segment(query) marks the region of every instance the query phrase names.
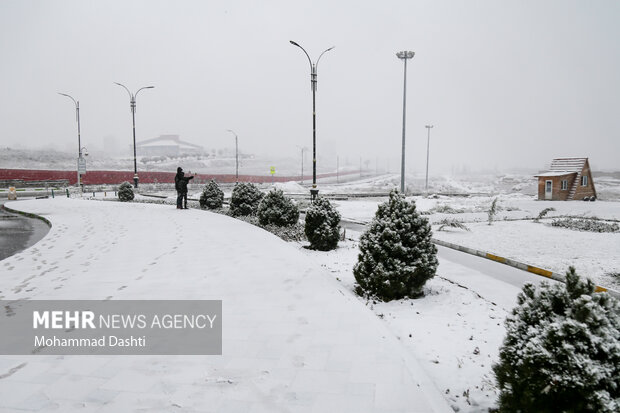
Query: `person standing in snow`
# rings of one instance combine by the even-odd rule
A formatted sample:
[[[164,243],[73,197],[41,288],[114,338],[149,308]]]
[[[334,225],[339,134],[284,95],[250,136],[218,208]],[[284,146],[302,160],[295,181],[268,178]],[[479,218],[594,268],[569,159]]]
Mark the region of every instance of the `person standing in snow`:
[[[175,177],[175,188],[177,192],[177,209],[187,209],[187,204],[188,182],[195,177],[194,176],[186,177],[185,178],[184,173],[181,167],[177,167],[177,173]],[[183,205],[183,199],[184,201],[184,208]]]

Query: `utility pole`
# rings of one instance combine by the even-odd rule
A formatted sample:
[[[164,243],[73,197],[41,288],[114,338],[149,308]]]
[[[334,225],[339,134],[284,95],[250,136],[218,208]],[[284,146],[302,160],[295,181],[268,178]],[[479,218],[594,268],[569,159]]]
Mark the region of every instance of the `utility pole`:
[[[339,156],[337,156],[337,166],[336,170],[337,178],[337,183],[339,183]]]
[[[435,126],[433,125],[426,125],[425,127],[426,127],[428,132],[427,137],[427,155],[426,170],[425,191],[427,195],[428,193],[428,177],[429,157],[430,136],[430,130]]]

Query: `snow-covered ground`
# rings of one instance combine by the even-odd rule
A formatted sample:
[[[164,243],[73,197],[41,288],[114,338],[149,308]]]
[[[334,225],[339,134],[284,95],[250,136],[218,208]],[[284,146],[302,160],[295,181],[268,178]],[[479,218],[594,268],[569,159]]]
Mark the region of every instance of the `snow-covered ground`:
[[[0,399],[10,411],[15,406],[71,411],[86,407],[96,412],[140,406],[155,411],[204,411],[205,402],[216,411],[273,411],[276,405],[295,411],[370,411],[370,404],[406,401],[409,407],[418,394],[406,395],[401,381],[390,394],[381,383],[366,385],[384,375],[390,387],[394,376],[419,383],[426,394],[425,402],[436,407],[446,402],[460,412],[484,412],[495,405],[497,393],[491,368],[505,332],[503,321],[515,303],[519,287],[495,281],[449,259],[440,259],[439,275],[427,283],[425,298],[387,303],[366,302],[353,294],[352,268],[357,259],[359,233],[347,231],[348,238],[337,250],[325,253],[307,250],[299,243],[287,243],[245,223],[203,211],[177,211],[167,206],[58,199],[12,203],[11,205],[50,217],[54,225],[48,237],[24,252],[1,262],[0,298],[102,299],[169,298],[224,299],[225,308],[236,310],[225,319],[224,357],[121,357],[49,357],[0,357],[0,374],[14,372],[0,381]],[[620,234],[587,233],[557,228],[530,220],[546,207],[556,208],[548,216],[578,216],[620,221],[620,202],[544,202],[522,193],[502,193],[493,186],[493,196],[472,195],[465,197],[411,197],[434,224],[448,217],[464,222],[472,231],[433,231],[437,238],[488,251],[560,272],[572,263],[582,273],[611,288],[614,276],[604,276],[619,271]],[[344,219],[368,223],[384,197],[335,201]],[[355,185],[321,184],[322,193],[382,192],[395,182],[392,176],[362,179]],[[399,360],[380,366],[384,372],[371,373],[373,360],[361,361],[374,351],[385,357],[385,348]],[[493,225],[487,225],[487,210],[496,195],[500,209]],[[291,195],[308,188],[293,182],[274,184]],[[82,383],[77,396],[67,400],[67,389],[77,381]],[[506,180],[515,185],[525,181],[512,177]],[[611,177],[610,193],[616,190],[615,177]],[[481,187],[482,183],[465,186],[466,191]],[[266,313],[274,323],[262,324]],[[130,383],[145,381],[142,387]]]
[[[565,216],[596,218],[613,222],[620,220],[620,202],[610,201],[585,202],[581,201],[565,202],[537,201],[525,195],[497,195],[499,210],[492,226],[488,226],[488,211],[494,197],[473,196],[469,197],[440,197],[436,198],[410,197],[415,201],[419,211],[429,213],[428,218],[434,225],[434,237],[439,239],[513,259],[563,274],[571,264],[575,266],[579,274],[592,278],[597,284],[614,289],[620,290],[620,240],[620,233],[598,233],[577,231],[550,226],[552,217]],[[343,218],[358,222],[370,222],[383,198],[357,200],[335,201]],[[446,218],[455,219],[464,223],[471,231],[452,229],[437,231],[439,222]],[[534,223],[533,220],[544,208],[554,208],[541,223]]]
[[[448,412],[450,407],[414,355],[359,299],[321,268],[313,258],[304,255],[297,244],[289,244],[255,226],[222,215],[196,210],[179,211],[169,206],[59,198],[11,202],[7,206],[45,216],[53,225],[48,235],[32,247],[1,262],[0,297],[5,300],[30,299],[223,299],[223,356],[0,356],[0,411],[77,411],[100,412],[142,411],[157,412],[267,412],[280,411],[303,412],[412,412]]]
[[[499,349],[505,334],[504,321],[509,312],[516,304],[516,298],[520,288],[486,276],[478,271],[440,257],[438,275],[426,283],[424,297],[411,300],[399,300],[388,303],[371,302],[358,298],[385,323],[407,349],[416,356],[455,411],[464,412],[487,412],[489,408],[496,407],[497,393],[492,366],[497,360]],[[302,250],[326,269],[349,291],[353,291],[355,283],[352,268],[357,261],[359,233],[347,230],[348,240],[340,243],[338,249],[326,253],[308,250]]]
[[[592,278],[598,284],[620,292],[620,233],[601,233],[578,231],[562,228],[552,227],[547,221],[536,223],[531,221],[495,222],[492,226],[482,223],[468,225],[470,231],[455,230],[435,231],[435,238],[517,260],[558,273],[564,274],[571,265],[575,267],[578,274]]]

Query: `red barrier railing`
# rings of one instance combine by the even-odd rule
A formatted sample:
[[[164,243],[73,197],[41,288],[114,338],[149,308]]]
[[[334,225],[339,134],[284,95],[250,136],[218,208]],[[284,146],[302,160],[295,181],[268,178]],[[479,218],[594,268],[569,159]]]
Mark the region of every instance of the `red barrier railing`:
[[[75,185],[77,181],[77,176],[76,171],[54,170],[10,169],[0,169],[0,180],[46,181],[61,180],[68,180],[70,185]],[[89,171],[82,176],[82,184],[87,185],[119,184],[124,181],[133,182],[133,172],[125,171]],[[175,172],[139,171],[139,183],[170,183],[174,182]],[[262,183],[296,181],[302,180],[300,176],[239,175],[239,182],[245,182]],[[235,174],[195,174],[196,180],[205,181],[212,179],[219,183],[235,183]],[[317,178],[335,177],[337,173],[329,173],[317,174]],[[340,172],[340,176],[360,173],[357,171],[349,171],[347,172]],[[309,182],[309,176],[304,176],[305,181]]]

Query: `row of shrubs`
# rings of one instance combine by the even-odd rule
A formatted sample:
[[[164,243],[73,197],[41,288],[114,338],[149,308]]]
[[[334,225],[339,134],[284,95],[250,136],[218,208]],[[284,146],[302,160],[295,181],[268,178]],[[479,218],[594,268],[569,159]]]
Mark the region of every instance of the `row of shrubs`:
[[[620,232],[620,226],[616,223],[611,223],[590,219],[584,219],[564,218],[562,219],[554,219],[551,224],[553,227],[559,227],[581,231],[596,232],[602,233],[605,232]]]
[[[300,216],[299,208],[291,198],[285,196],[282,190],[274,189],[265,194],[259,190],[257,186],[251,183],[237,183],[233,189],[230,204],[229,214],[236,217],[251,217],[256,216],[260,225],[264,227],[272,226],[277,227],[290,227],[297,224]],[[336,248],[340,235],[340,214],[326,198],[319,198],[314,201],[306,212],[304,232],[310,244],[311,249],[326,251]],[[222,208],[223,204],[224,194],[215,181],[211,180],[205,187],[199,199],[201,208],[212,209]],[[289,238],[291,236],[283,232]]]

